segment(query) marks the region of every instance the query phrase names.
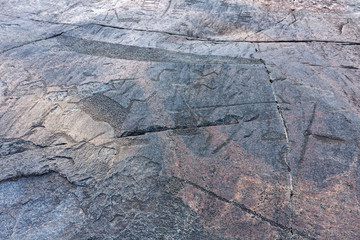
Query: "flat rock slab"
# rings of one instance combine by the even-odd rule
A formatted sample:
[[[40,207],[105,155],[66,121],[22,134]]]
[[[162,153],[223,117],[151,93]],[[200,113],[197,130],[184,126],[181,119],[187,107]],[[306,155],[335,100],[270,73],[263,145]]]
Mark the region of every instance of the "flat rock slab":
[[[0,221],[0,239],[360,239],[360,164],[360,76],[359,7],[355,0],[298,2],[288,1],[190,1],[186,0],[100,1],[95,2],[61,1],[50,3],[23,1],[0,1]]]

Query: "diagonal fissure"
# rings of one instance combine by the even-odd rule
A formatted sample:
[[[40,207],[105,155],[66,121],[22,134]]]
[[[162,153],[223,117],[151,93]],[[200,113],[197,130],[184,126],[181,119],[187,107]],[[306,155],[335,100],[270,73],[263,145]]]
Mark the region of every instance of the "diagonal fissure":
[[[38,42],[45,41],[51,39],[56,38],[62,35],[67,32],[74,30],[77,28],[81,27],[79,26],[74,28],[73,28],[67,31],[63,31],[52,35],[50,36],[37,39],[27,42],[21,44],[4,50],[0,52],[0,54],[3,54],[12,50],[26,46],[30,44],[33,44]]]
[[[199,185],[188,180],[173,176],[172,178],[176,179],[178,181],[183,184],[186,184],[190,185],[204,193],[212,197],[228,204],[230,204],[255,217],[263,221],[268,223],[272,226],[279,228],[294,235],[294,234],[299,235],[307,239],[314,239],[306,234],[306,233],[300,231],[296,229],[293,229],[292,226],[289,227],[270,219],[251,209],[247,207],[243,204],[223,197],[214,192],[207,189]]]

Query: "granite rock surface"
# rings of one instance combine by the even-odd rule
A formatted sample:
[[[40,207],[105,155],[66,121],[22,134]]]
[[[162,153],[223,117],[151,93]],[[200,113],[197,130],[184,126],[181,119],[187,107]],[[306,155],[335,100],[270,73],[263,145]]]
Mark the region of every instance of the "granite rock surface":
[[[94,1],[66,0],[52,1],[0,0],[0,239],[301,239],[360,239],[360,5],[358,0],[220,0],[98,0]]]

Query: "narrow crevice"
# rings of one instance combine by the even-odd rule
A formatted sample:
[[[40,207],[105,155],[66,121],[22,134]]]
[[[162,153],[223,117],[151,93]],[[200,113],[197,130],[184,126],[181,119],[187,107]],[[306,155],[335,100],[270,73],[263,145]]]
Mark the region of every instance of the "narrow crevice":
[[[271,76],[271,73],[268,68],[264,60],[260,58],[260,60],[263,64],[266,71],[269,77],[269,80],[274,98],[274,99],[276,103],[277,109],[285,135],[286,143],[284,155],[284,164],[286,165],[289,176],[289,194],[290,214],[289,226],[292,234],[294,233],[292,224],[293,220],[293,206],[294,186],[292,172],[288,160],[288,155],[290,148],[289,132],[285,118],[281,109],[280,103],[278,97],[277,97],[274,85],[274,81]]]
[[[279,228],[293,235],[296,234],[301,236],[307,239],[311,239],[312,240],[316,238],[314,238],[309,236],[303,232],[300,231],[296,229],[293,229],[291,226],[289,227],[270,219],[260,214],[255,211],[248,208],[245,205],[235,201],[227,199],[219,195],[214,192],[207,189],[199,185],[188,180],[173,176],[172,178],[183,184],[187,184],[192,186],[197,189],[216,199],[234,206],[251,215],[263,221],[268,223],[272,226]]]
[[[330,44],[353,45],[360,45],[360,42],[350,41],[323,40],[321,39],[309,39],[287,40],[245,40],[247,39],[239,40],[229,40],[213,39],[209,37],[204,37],[190,36],[186,34],[177,33],[168,31],[154,30],[138,28],[133,28],[117,26],[101,23],[92,22],[80,24],[73,23],[69,23],[57,22],[35,19],[23,19],[19,17],[14,17],[25,21],[27,20],[36,22],[52,24],[61,25],[65,25],[79,27],[91,26],[91,25],[104,27],[122,30],[127,30],[132,31],[153,33],[164,34],[172,36],[180,37],[184,37],[187,41],[204,41],[209,42],[214,44],[229,43],[264,43],[262,44],[271,43],[317,43]],[[11,16],[4,14],[0,14],[9,17]],[[45,39],[41,39],[36,41],[47,40]]]
[[[359,68],[354,66],[348,65],[341,65],[337,66],[333,65],[322,65],[306,62],[301,62],[301,64],[302,64],[313,67],[331,68],[340,68],[354,70],[358,70]]]
[[[30,44],[36,43],[38,42],[47,40],[58,37],[65,33],[73,30],[80,27],[80,26],[73,28],[67,31],[65,31],[51,35],[51,36],[38,39],[32,41],[26,42],[20,45],[12,47],[8,49],[6,49],[0,52],[0,55],[15,49],[20,48],[26,46]]]
[[[211,122],[206,121],[196,125],[191,126],[177,126],[171,127],[155,125],[154,126],[150,126],[144,129],[142,129],[131,131],[126,131],[121,134],[119,138],[129,137],[136,136],[144,135],[148,133],[157,133],[166,131],[185,130],[200,128],[219,126],[226,126],[230,125],[239,124],[242,119],[242,117],[235,115],[226,115],[224,118]]]
[[[16,181],[23,178],[38,177],[44,176],[47,175],[54,173],[58,174],[58,172],[51,170],[46,171],[41,173],[36,173],[24,174],[20,173],[20,174],[3,179],[0,180],[0,184],[5,182],[12,181]]]
[[[135,31],[142,32],[156,33],[163,34],[180,37],[183,37],[190,41],[205,41],[210,42],[215,44],[218,43],[277,43],[328,43],[332,44],[353,45],[360,45],[360,42],[348,41],[325,40],[317,39],[310,39],[288,40],[246,40],[247,39],[241,40],[218,40],[207,37],[203,37],[191,36],[184,34],[173,32],[168,31],[154,30],[138,28],[133,28],[116,26],[108,24],[93,22],[85,23],[81,24],[71,23],[56,22],[44,20],[29,18],[31,19],[24,19],[20,17],[16,16],[12,16],[5,14],[0,14],[1,15],[9,17],[13,17],[24,21],[28,20],[37,22],[53,24],[74,26],[78,27],[82,27],[92,25],[106,27],[115,29]],[[296,19],[293,10],[292,12],[295,19]]]
[[[11,18],[14,18],[23,21],[32,21],[41,23],[45,23],[59,25],[77,26],[79,27],[88,24],[81,24],[69,23],[57,22],[46,20],[37,19],[31,18],[24,18],[17,16],[10,15],[2,13],[0,13],[0,15]]]
[[[327,40],[317,40],[313,39],[305,40],[307,39],[301,40],[265,40],[267,41],[259,40],[251,40],[253,41],[247,40],[248,41],[242,40],[215,40],[208,38],[202,39],[204,38],[187,38],[187,40],[207,41],[215,43],[261,43],[265,44],[270,43],[324,43],[348,45],[360,45],[360,42],[341,41]]]
[[[192,37],[188,35],[166,31],[151,30],[138,28],[131,28],[115,26],[107,24],[97,23],[90,23],[87,25],[92,25],[124,30],[154,33],[164,34],[172,36],[183,37],[190,41],[205,41],[210,42],[215,44],[218,43],[328,43],[332,44],[355,45],[360,45],[360,42],[346,41],[325,40],[313,39],[286,40],[269,40],[265,41],[261,40],[252,40],[254,41],[248,40],[217,40],[210,38],[196,37]]]

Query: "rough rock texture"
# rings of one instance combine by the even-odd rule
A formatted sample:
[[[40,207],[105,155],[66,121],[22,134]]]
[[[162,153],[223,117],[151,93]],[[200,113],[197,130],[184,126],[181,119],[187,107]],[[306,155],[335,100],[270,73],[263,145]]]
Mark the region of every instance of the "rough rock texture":
[[[337,239],[360,239],[360,5],[358,0],[207,0],[100,0],[94,1],[66,0],[52,1],[0,0],[0,239]]]

